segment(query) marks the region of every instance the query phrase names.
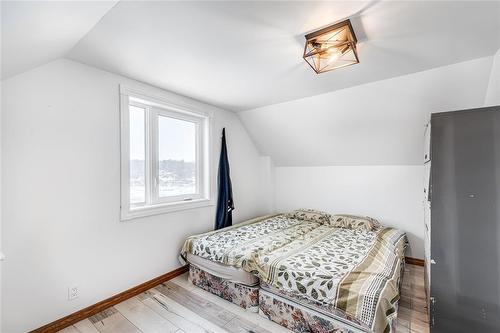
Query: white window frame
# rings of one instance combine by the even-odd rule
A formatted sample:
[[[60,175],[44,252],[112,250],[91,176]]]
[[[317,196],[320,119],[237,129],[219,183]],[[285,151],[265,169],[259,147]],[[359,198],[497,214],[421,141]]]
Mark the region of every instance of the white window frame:
[[[190,209],[214,205],[213,185],[215,180],[211,170],[212,166],[212,113],[200,110],[195,104],[188,102],[175,104],[171,102],[172,97],[161,95],[156,92],[133,89],[120,85],[120,132],[121,154],[121,221],[129,220],[141,217],[166,213],[181,210]],[[162,116],[178,119],[195,123],[196,131],[197,193],[193,195],[183,195],[159,198],[158,141],[158,119]],[[134,205],[130,203],[130,151],[129,104],[145,109],[145,192],[146,203]]]

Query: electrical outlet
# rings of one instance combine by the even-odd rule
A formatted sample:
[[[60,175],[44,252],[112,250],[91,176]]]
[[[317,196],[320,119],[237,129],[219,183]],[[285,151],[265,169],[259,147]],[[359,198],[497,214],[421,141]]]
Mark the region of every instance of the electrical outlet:
[[[79,297],[79,290],[78,286],[71,286],[69,287],[68,288],[68,300],[73,300]]]

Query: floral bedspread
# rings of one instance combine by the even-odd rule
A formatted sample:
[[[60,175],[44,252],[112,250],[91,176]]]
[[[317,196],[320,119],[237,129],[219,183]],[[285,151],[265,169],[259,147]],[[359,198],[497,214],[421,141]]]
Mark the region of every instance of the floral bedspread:
[[[400,267],[406,245],[406,237],[404,233],[392,228],[381,228],[376,231],[359,231],[322,225],[307,233],[304,237],[298,238],[282,247],[270,252],[262,251],[253,254],[251,269],[258,272],[260,279],[267,284],[289,295],[293,295],[324,307],[340,310],[376,332],[384,332],[390,330],[390,323],[396,311],[396,302],[399,298],[399,289]]]
[[[241,268],[258,276],[262,282],[284,293],[320,306],[344,313],[375,332],[384,332],[390,330],[390,324],[396,312],[396,303],[399,298],[399,290],[400,266],[402,262],[407,241],[405,233],[397,229],[380,227],[373,231],[356,230],[340,228],[314,221],[299,220],[281,215],[276,215],[256,219],[224,229],[190,237],[185,242],[181,252],[183,259],[189,253],[223,264]]]
[[[281,215],[267,216],[255,219],[223,229],[189,237],[186,240],[181,251],[181,258],[186,258],[187,253],[199,256],[219,263],[244,269],[250,272],[253,265],[249,264],[249,260],[254,257],[255,252],[270,252],[277,248],[281,247],[306,234],[321,225],[317,222],[303,221],[296,219],[289,218],[280,214]]]

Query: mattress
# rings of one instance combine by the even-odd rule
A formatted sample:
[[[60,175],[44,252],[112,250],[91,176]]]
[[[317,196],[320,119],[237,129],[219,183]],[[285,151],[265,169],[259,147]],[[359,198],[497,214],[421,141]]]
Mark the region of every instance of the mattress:
[[[253,286],[259,284],[259,279],[252,274],[247,272],[240,268],[237,268],[233,266],[229,266],[216,262],[210,260],[199,256],[188,253],[187,256],[187,260],[190,265],[193,265],[210,274],[224,279],[233,282],[249,286]]]

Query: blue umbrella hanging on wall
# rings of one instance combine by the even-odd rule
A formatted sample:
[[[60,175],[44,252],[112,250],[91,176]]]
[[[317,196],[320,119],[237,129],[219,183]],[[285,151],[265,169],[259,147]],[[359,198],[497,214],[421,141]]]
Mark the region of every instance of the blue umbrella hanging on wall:
[[[222,132],[221,147],[218,171],[218,197],[215,227],[216,230],[233,225],[232,224],[232,211],[234,210],[234,206],[231,181],[230,176],[230,171],[226,145],[225,128],[223,128]]]

